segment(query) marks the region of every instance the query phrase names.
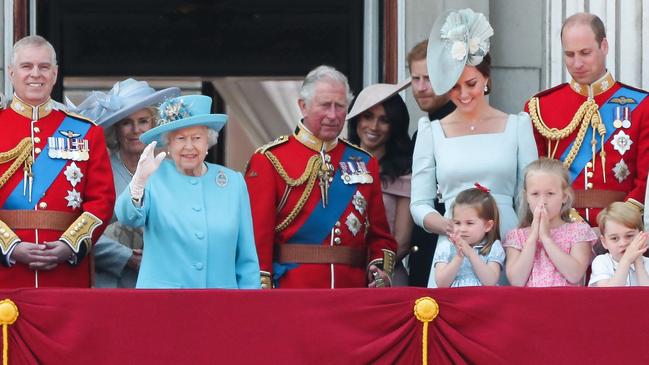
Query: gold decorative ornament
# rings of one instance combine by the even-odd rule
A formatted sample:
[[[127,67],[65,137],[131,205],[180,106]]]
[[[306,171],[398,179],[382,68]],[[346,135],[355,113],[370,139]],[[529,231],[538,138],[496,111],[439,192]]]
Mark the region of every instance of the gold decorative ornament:
[[[60,239],[62,241],[66,243],[71,247],[75,254],[79,252],[81,244],[85,241],[87,248],[86,253],[90,252],[90,241],[93,231],[103,223],[103,221],[89,212],[85,212],[77,218],[63,234]]]
[[[7,170],[0,177],[0,187],[3,187],[6,182],[11,178],[21,164],[24,163],[24,168],[25,176],[32,176],[32,170],[31,168],[33,161],[31,154],[33,144],[30,137],[26,137],[18,143],[15,147],[8,151],[0,152],[0,164],[6,163],[13,160],[13,162]]]
[[[547,156],[554,159],[559,142],[573,133],[579,127],[576,138],[563,163],[566,168],[570,167],[582,145],[589,125],[593,131],[593,135],[591,140],[592,160],[594,161],[596,157],[596,147],[597,143],[595,135],[599,133],[601,146],[600,153],[604,182],[606,182],[605,166],[606,156],[604,149],[604,139],[606,132],[606,128],[601,119],[598,106],[592,98],[587,99],[579,108],[568,125],[562,129],[550,128],[543,120],[540,114],[538,97],[533,97],[528,101],[529,114],[534,126],[539,133],[548,140],[548,147]]]
[[[422,342],[422,364],[427,365],[428,333],[428,324],[438,316],[439,312],[439,306],[437,302],[430,297],[421,297],[415,301],[414,314],[417,319],[423,323]]]
[[[0,302],[0,325],[2,325],[3,353],[2,353],[3,365],[8,365],[8,326],[13,324],[17,319],[19,315],[18,307],[16,305],[11,299],[5,299]]]
[[[277,157],[273,155],[269,150],[264,153],[277,172],[287,185],[291,187],[296,187],[302,185],[306,182],[306,186],[296,205],[282,222],[275,227],[275,232],[279,232],[285,229],[297,216],[304,206],[318,177],[322,162],[319,155],[313,155],[307,162],[305,170],[300,177],[296,179],[292,179],[288,174]]]

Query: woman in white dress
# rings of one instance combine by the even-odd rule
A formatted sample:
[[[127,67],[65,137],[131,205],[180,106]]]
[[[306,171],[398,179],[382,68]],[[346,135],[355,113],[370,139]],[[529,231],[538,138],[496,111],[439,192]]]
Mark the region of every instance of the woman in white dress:
[[[485,96],[490,91],[490,70],[489,39],[494,32],[484,15],[468,9],[448,12],[438,19],[433,27],[429,40],[427,60],[431,84],[436,94],[440,95],[448,92],[451,100],[456,106],[456,110],[441,120],[421,120],[418,126],[418,134],[413,157],[411,211],[415,223],[427,231],[440,234],[439,246],[452,244],[445,235],[453,231],[453,223],[448,217],[443,216],[434,209],[434,198],[439,193],[448,213],[452,203],[459,192],[472,186],[477,182],[490,189],[498,204],[501,219],[500,232],[503,237],[516,225],[517,219],[513,203],[521,187],[524,167],[538,157],[529,117],[526,113],[509,115],[490,106]],[[437,287],[432,268],[428,286]]]

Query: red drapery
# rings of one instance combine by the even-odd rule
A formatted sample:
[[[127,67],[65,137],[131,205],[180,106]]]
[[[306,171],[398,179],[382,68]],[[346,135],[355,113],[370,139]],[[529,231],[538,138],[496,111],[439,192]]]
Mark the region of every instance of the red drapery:
[[[556,288],[536,289],[504,287],[499,288],[423,289],[415,288],[375,289],[238,291],[234,290],[114,290],[84,289],[32,289],[0,291],[0,299],[10,299],[18,305],[19,318],[9,329],[9,364],[401,364],[422,364],[422,324],[413,314],[415,300],[429,295],[439,303],[439,316],[429,324],[428,364],[649,364],[649,351],[646,344],[646,330],[649,326],[648,308],[649,288]]]

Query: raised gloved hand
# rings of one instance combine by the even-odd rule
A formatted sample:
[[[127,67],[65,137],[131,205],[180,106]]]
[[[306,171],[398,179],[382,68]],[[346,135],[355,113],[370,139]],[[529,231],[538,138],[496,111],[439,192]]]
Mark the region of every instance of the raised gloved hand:
[[[144,193],[144,188],[148,179],[158,168],[166,155],[166,152],[162,152],[154,156],[154,150],[157,143],[158,142],[154,141],[146,146],[141,155],[134,175],[131,181],[130,188],[131,196],[135,201],[140,201]]]

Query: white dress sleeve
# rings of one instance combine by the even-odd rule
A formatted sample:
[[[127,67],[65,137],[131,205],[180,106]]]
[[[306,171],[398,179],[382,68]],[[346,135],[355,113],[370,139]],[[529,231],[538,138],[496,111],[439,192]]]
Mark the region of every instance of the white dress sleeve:
[[[433,213],[439,214],[434,207],[434,202],[437,192],[436,169],[433,140],[433,133],[432,122],[426,117],[422,117],[419,121],[417,135],[413,156],[412,176],[411,187],[411,200],[410,209],[415,223],[419,226],[425,229],[423,221],[426,215]]]

